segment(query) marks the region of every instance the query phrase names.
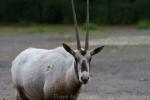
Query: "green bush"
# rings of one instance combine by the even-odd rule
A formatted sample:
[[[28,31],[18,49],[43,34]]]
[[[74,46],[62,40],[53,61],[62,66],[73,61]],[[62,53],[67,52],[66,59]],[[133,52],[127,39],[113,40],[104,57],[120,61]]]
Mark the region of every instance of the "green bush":
[[[92,30],[96,30],[98,26],[97,24],[91,23],[89,25],[89,29]],[[86,26],[87,28],[86,24],[84,24],[80,27],[85,30],[86,30]]]
[[[136,25],[137,28],[140,29],[149,29],[150,27],[150,20],[139,20]]]

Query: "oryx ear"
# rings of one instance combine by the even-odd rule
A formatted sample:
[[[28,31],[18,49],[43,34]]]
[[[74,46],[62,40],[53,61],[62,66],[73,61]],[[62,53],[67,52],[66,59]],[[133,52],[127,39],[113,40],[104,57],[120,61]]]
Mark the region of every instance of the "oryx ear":
[[[100,46],[102,47],[98,47],[91,51],[90,53],[92,56],[100,52],[104,47],[105,46]]]
[[[74,50],[71,49],[67,44],[63,43],[63,48],[69,53],[74,56],[75,56],[75,54]]]

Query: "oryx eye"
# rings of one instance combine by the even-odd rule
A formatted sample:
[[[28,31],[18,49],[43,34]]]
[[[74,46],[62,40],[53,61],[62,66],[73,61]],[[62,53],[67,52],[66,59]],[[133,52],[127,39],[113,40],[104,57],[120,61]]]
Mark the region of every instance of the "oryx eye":
[[[92,58],[89,58],[89,62],[91,62]]]
[[[76,63],[78,60],[76,56],[75,59]]]
[[[75,61],[78,62],[80,61],[79,57],[75,57]]]

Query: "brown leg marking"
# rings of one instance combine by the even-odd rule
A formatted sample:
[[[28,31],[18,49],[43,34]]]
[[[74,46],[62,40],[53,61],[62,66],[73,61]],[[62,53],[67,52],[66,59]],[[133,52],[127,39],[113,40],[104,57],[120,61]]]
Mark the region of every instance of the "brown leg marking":
[[[17,95],[16,100],[31,100],[27,98],[24,93],[24,88],[20,86],[18,86],[16,87],[17,93]]]

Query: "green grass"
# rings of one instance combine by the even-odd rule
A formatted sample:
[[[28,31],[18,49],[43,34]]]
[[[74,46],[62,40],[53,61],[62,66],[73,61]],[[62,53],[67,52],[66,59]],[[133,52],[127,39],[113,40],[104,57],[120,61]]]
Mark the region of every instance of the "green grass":
[[[69,25],[37,25],[23,26],[14,25],[2,26],[1,24],[0,29],[0,34],[33,34],[48,33],[58,33],[71,32],[73,29],[73,27]]]
[[[98,27],[98,25],[93,23],[90,23],[89,25],[89,29],[92,30],[96,30]],[[86,24],[84,24],[80,27],[85,30],[86,30]]]
[[[150,29],[150,20],[145,20],[147,19],[138,21],[138,23],[136,25],[137,28],[140,29]]]
[[[0,35],[19,35],[34,34],[53,34],[57,33],[60,34],[58,33],[64,34],[62,33],[67,34],[65,33],[69,34],[68,33],[70,34],[74,34],[74,26],[72,25],[61,25],[63,24],[56,25],[40,25],[34,24],[32,25],[27,26],[17,25],[0,25]],[[92,29],[90,31],[91,35],[93,33],[99,33],[97,34],[106,33],[111,33],[112,31],[114,32],[119,30],[124,31],[122,30],[127,30],[131,27],[127,26],[102,26],[92,25]],[[85,33],[86,29],[83,29],[83,25],[81,25],[79,29],[80,31],[80,33]],[[94,26],[94,30],[93,28]]]
[[[35,24],[26,26],[22,25],[0,25],[0,35],[14,35],[12,34],[16,35],[15,34],[19,35],[28,34],[39,34],[43,33],[41,34],[45,33],[52,34],[59,33],[63,34],[64,33],[74,33],[74,26],[72,25],[60,25],[62,24],[58,25],[40,25]],[[92,32],[99,32],[104,30],[106,30],[104,29],[108,27],[99,27],[94,24],[90,24],[90,28]],[[82,25],[79,27],[80,33],[85,33],[86,30],[82,28],[84,27]]]

